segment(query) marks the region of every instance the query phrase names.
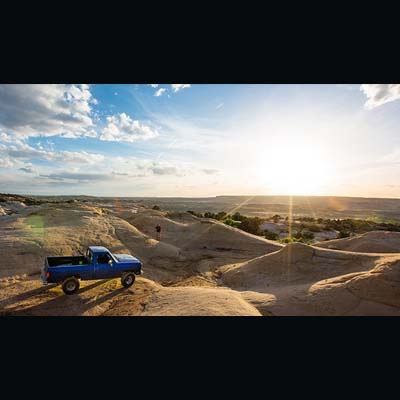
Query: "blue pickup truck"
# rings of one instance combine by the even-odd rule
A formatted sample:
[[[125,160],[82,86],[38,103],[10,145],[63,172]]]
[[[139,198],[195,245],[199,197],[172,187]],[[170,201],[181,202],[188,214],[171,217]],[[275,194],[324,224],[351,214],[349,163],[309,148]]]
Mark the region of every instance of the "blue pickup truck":
[[[135,280],[135,275],[142,274],[142,263],[136,258],[127,254],[112,254],[107,248],[100,246],[88,246],[85,256],[66,256],[46,257],[41,272],[42,280],[44,284],[53,283],[62,283],[62,288],[65,294],[69,295],[76,293],[80,285],[80,280],[112,279],[111,278],[121,277],[121,282],[124,287],[131,287]]]

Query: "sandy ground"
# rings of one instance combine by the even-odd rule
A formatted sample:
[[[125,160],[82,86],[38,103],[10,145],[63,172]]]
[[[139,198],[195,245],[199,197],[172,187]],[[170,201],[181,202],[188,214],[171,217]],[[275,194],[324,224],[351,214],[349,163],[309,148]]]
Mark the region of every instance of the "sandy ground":
[[[18,279],[11,282],[1,282],[0,287],[0,315],[19,315],[30,316],[34,315],[73,316],[96,316],[100,315],[111,316],[149,316],[153,315],[162,316],[214,316],[218,315],[235,316],[261,316],[260,312],[253,306],[244,300],[238,292],[229,289],[217,287],[164,287],[150,280],[139,277],[131,288],[123,288],[120,284],[119,279],[82,282],[79,292],[72,296],[65,296],[59,285],[49,285],[43,286],[38,279]]]
[[[76,203],[21,207],[16,214],[0,216],[0,315],[77,315],[81,316],[116,315],[148,316],[153,315],[244,315],[248,316],[301,315],[400,315],[400,236],[392,232],[373,232],[353,238],[324,242],[318,247],[295,243],[286,246],[251,235],[213,220],[201,219],[187,213],[167,213],[138,207],[135,211],[120,208],[110,209]],[[122,287],[119,279],[81,282],[81,288],[75,296],[65,296],[59,285],[42,285],[38,273],[46,255],[77,254],[89,245],[104,245],[113,252],[134,254],[143,262],[145,272],[129,290]],[[155,239],[155,227],[159,222],[162,227],[162,237],[160,242]]]

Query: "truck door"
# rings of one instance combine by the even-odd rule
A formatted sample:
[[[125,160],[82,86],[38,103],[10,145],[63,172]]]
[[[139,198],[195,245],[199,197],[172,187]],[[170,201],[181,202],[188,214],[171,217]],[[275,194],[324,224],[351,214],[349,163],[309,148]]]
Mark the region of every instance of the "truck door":
[[[94,279],[102,279],[115,277],[115,271],[114,267],[109,265],[108,263],[111,258],[107,253],[103,253],[105,254],[98,254],[96,258],[96,262],[95,273]]]
[[[94,258],[92,253],[88,248],[85,255],[87,261],[86,265],[82,266],[81,273],[81,278],[84,280],[92,280],[95,272],[94,269]]]

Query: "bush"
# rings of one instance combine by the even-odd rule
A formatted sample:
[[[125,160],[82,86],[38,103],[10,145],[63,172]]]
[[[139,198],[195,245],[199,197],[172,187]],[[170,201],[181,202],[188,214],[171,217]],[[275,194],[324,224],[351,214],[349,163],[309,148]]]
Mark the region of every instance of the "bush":
[[[152,208],[153,210],[157,210],[160,211],[161,210],[159,206],[158,205],[154,205]]]
[[[302,238],[307,241],[309,240],[313,240],[314,238],[314,234],[311,232],[309,232],[305,231],[307,232],[302,232],[301,235]]]
[[[269,219],[271,220],[275,223],[278,223],[280,219],[284,219],[278,214],[277,214],[273,216]]]
[[[350,233],[351,232],[342,230],[340,231],[339,232],[338,238],[346,238],[350,236]]]
[[[290,243],[297,242],[301,243],[310,244],[311,241],[309,240],[307,240],[302,237],[296,237],[292,236],[294,237],[287,237],[283,239],[279,240],[279,242],[284,243]]]
[[[279,242],[284,243],[290,243],[299,241],[298,239],[291,237],[286,237],[286,238],[279,240]]]
[[[308,229],[312,232],[320,232],[323,230],[320,227],[314,224],[309,224],[311,225],[308,225],[307,229]]]
[[[190,210],[188,211],[187,212],[197,217],[202,218],[204,217],[203,214],[195,212],[195,211]]]
[[[257,235],[261,235],[259,228],[262,222],[263,222],[260,218],[256,217],[246,217],[246,218],[242,220],[239,226],[240,229],[253,234]]]
[[[242,215],[238,212],[236,212],[232,215],[232,219],[236,221],[241,221],[246,218],[246,217]]]
[[[239,227],[240,223],[240,221],[236,221],[231,218],[226,218],[223,222],[227,225],[234,227]]]
[[[211,212],[208,212],[208,211],[204,213],[204,218],[211,218],[215,219],[215,214]]]
[[[215,216],[215,219],[219,220],[223,220],[227,215],[227,213],[223,211],[220,211],[222,212],[218,212]]]
[[[277,240],[279,239],[279,235],[278,233],[266,230],[264,230],[264,235],[266,239],[273,240]]]

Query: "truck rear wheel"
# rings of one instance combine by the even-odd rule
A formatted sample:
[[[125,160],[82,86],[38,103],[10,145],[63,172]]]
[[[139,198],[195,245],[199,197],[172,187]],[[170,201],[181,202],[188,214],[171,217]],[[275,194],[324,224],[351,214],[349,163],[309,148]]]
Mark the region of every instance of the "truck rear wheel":
[[[121,284],[126,288],[132,286],[135,281],[135,277],[134,273],[127,273],[123,275],[122,274],[121,280]]]
[[[80,286],[80,283],[78,279],[74,277],[70,277],[72,278],[68,278],[63,282],[62,287],[63,290],[66,295],[70,295],[76,293],[78,290]]]

